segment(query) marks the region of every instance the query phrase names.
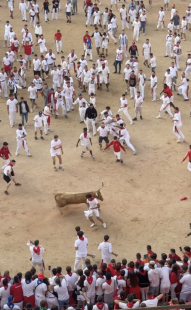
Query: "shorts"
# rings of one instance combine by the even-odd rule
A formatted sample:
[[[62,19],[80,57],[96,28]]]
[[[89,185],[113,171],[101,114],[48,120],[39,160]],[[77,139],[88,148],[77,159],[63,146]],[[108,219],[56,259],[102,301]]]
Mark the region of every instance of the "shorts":
[[[34,75],[38,75],[41,76],[41,72],[39,71],[34,70],[33,69]]]
[[[171,2],[168,0],[164,0],[164,2],[165,4]]]
[[[71,16],[71,12],[66,12],[66,16]]]
[[[97,48],[101,47],[101,41],[100,40],[98,41],[99,40],[95,41],[95,47]]]
[[[108,25],[108,20],[103,20],[103,25]]]
[[[180,25],[174,25],[174,29],[179,29]]]
[[[32,55],[25,55],[25,60],[27,61],[31,61],[32,59]]]
[[[9,72],[10,73],[11,72],[11,68],[10,65],[4,65],[5,73]]]
[[[35,99],[32,99],[30,98],[31,103],[35,103]]]
[[[58,155],[62,155],[61,154],[60,150],[58,150],[54,152],[50,151],[51,157],[54,157]]]
[[[35,35],[37,39],[40,35],[39,34],[35,34]]]
[[[149,53],[144,53],[144,57],[146,61],[147,60],[149,59]]]
[[[3,180],[4,179],[6,183],[11,183],[11,181],[10,177],[4,174],[3,176]]]
[[[109,143],[109,141],[108,137],[101,137],[100,135],[99,139],[99,143],[102,143],[103,139],[106,143]]]
[[[87,48],[87,44],[85,43],[83,43],[84,47],[84,50],[88,49]]]
[[[111,0],[111,4],[117,4],[117,1],[115,0]]]
[[[88,146],[82,146],[82,152],[85,153],[87,151],[91,151],[91,149],[90,145],[86,145]]]
[[[119,161],[121,157],[121,152],[114,152],[114,154],[117,158]]]
[[[41,72],[42,70],[42,73],[46,73],[47,76],[49,72],[50,71],[44,71],[42,68]]]
[[[63,307],[69,305],[69,299],[65,300],[59,300],[58,298],[59,307]]]
[[[170,287],[162,287],[161,285],[160,289],[160,293],[163,294],[168,294],[170,290]]]
[[[6,34],[5,32],[4,36],[4,40],[9,40],[9,34]]]
[[[106,43],[102,42],[102,46],[100,47],[107,49],[108,49],[108,43]]]
[[[33,262],[32,260],[32,266],[34,267],[38,266],[40,270],[43,270],[43,261],[39,262]],[[39,126],[38,128],[40,128]]]
[[[38,127],[34,126],[35,130],[35,131],[40,130],[42,130],[42,126]]]
[[[108,80],[107,77],[100,77],[100,83],[101,85],[104,81],[105,84],[108,84]]]
[[[186,28],[182,29],[181,28],[181,33],[186,33]]]
[[[47,52],[47,48],[46,47],[44,48],[40,48],[40,53],[44,54],[42,53]]]
[[[93,214],[90,216],[96,215],[94,216],[99,217],[99,209],[89,209],[92,213]]]
[[[11,47],[11,51],[16,52],[18,52],[18,47],[12,46]]]

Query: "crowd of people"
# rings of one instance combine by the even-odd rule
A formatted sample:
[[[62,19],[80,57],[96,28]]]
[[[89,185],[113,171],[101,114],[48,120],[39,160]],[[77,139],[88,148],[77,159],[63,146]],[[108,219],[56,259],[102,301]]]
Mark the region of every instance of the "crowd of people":
[[[32,256],[31,260],[32,264],[32,268],[24,273],[18,272],[13,278],[7,270],[0,278],[0,301],[1,309],[40,309],[63,310],[67,308],[70,310],[79,309],[91,310],[114,309],[127,309],[143,307],[156,307],[160,301],[164,306],[171,305],[185,304],[191,302],[191,267],[190,263],[191,253],[191,248],[187,246],[180,248],[181,256],[177,255],[176,250],[172,248],[169,252],[158,255],[153,251],[151,245],[147,245],[146,250],[146,254],[142,257],[140,253],[136,253],[134,261],[128,262],[126,258],[121,259],[113,259],[119,255],[114,252],[108,235],[104,235],[103,241],[98,244],[98,249],[101,253],[100,265],[94,264],[95,254],[88,253],[88,240],[78,225],[75,229],[76,233],[76,238],[74,246],[76,252],[74,266],[74,270],[71,265],[64,268],[48,266],[49,276],[45,277],[45,264],[42,256],[46,249],[40,245],[38,240],[28,242],[29,249]]]

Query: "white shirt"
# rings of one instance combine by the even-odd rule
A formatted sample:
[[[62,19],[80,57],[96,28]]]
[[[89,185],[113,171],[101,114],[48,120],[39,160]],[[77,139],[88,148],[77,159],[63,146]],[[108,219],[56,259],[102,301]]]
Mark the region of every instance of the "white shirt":
[[[126,34],[122,35],[121,33],[119,36],[120,45],[122,46],[126,46],[128,37],[127,36]]]
[[[165,12],[160,10],[159,13],[159,21],[163,21],[164,19]]]
[[[88,133],[87,132],[87,136],[85,139],[84,134],[85,133],[82,133],[79,138],[81,140],[81,144],[82,146],[86,146],[89,145],[89,140],[91,137],[92,136]]]
[[[99,276],[97,280],[96,279],[96,284],[97,290],[96,291],[96,295],[100,296],[103,295],[102,284],[105,282],[106,278],[104,275],[103,278],[99,278]]]
[[[46,47],[46,40],[44,39],[39,39],[38,42],[39,45],[41,50],[47,50]]]
[[[141,85],[145,85],[145,84],[146,80],[145,82],[146,78],[146,75],[144,73],[140,74],[141,73],[138,74],[139,82]]]
[[[169,67],[170,71],[170,72],[174,78],[176,76],[177,68],[176,66],[172,67]]]
[[[71,63],[76,60],[77,60],[77,55],[75,54],[71,54],[71,52],[68,56],[69,59],[69,63]]]
[[[10,27],[11,28],[13,27],[9,24],[10,25],[5,24],[5,34],[9,35],[10,31]]]
[[[14,35],[15,37],[15,32],[14,31],[10,31],[9,34],[10,41],[12,38],[13,40]]]
[[[51,73],[53,80],[53,82],[59,82],[60,80],[60,75],[61,77],[60,72],[57,68],[57,70],[52,70]]]
[[[170,287],[170,282],[169,275],[171,271],[171,269],[167,267],[163,267],[161,268],[160,269],[160,273],[161,283],[161,287]]]
[[[36,248],[33,244],[32,246],[31,244],[30,249],[32,256],[32,261],[35,262],[41,262],[42,260],[42,253],[46,252],[44,251],[46,250],[42,247],[40,247],[40,251],[38,256],[38,254],[34,252],[35,247]],[[35,115],[35,117],[34,120],[36,117]]]
[[[31,9],[29,11],[30,16],[35,16],[36,12],[35,14],[35,10]]]
[[[95,294],[96,279],[93,275],[93,280],[91,284],[88,283],[87,278],[84,282],[84,286],[87,287],[87,292],[86,290],[87,297],[90,296],[94,296]]]
[[[25,10],[27,9],[27,7],[25,1],[23,4],[22,1],[19,5],[19,10],[22,10],[20,11]]]
[[[158,299],[156,298],[152,299],[149,299],[145,301],[142,302],[147,305],[145,306],[147,307],[157,307],[158,303]]]
[[[33,120],[35,121],[34,124],[35,127],[42,127],[42,123],[43,119],[42,115],[41,117],[38,115],[36,115]]]
[[[111,20],[112,28],[116,28],[117,26],[117,19],[113,17]]]
[[[6,105],[10,106],[9,107],[9,113],[12,112],[16,112],[17,108],[17,103],[19,102],[15,99],[12,100],[8,99]]]
[[[48,70],[48,65],[46,60],[44,60],[46,59],[42,60],[41,66],[42,64],[42,68],[46,73]]]
[[[136,96],[135,97],[135,107],[139,107],[137,106],[142,107],[143,99],[141,95],[139,98]]]
[[[170,103],[170,100],[168,96],[165,97],[164,95],[159,98],[163,101],[163,103],[164,107],[165,106]]]
[[[121,97],[120,100],[120,107],[122,108],[126,108],[128,105],[127,99],[123,99],[123,97]]]
[[[187,21],[186,20],[182,20],[181,23],[181,27],[182,29],[186,29]]]
[[[119,11],[121,15],[122,19],[122,20],[126,18],[127,16],[127,12],[126,8],[121,8]]]
[[[115,278],[113,276],[111,279],[111,283],[110,285],[106,283],[106,282],[102,284],[102,289],[103,289],[105,294],[111,294],[115,290],[117,285],[116,282]]]
[[[154,269],[150,269],[148,272],[148,276],[151,288],[152,287],[157,287],[159,286],[160,278],[160,268],[156,268]]]
[[[190,293],[191,287],[191,275],[189,274],[185,274],[187,275],[182,275],[184,276],[180,279],[180,283],[182,283],[182,287],[181,291],[183,292],[187,292],[189,291]]]
[[[7,304],[8,297],[10,294],[10,290],[11,284],[8,284],[8,287],[5,291],[5,288],[3,287],[0,288],[1,305],[2,308],[4,304]]]
[[[130,19],[133,20],[134,20],[137,14],[137,12],[134,8],[134,10],[131,9],[129,12]]]
[[[72,5],[69,3],[68,5],[66,2],[66,12],[71,12],[72,8]]]
[[[176,11],[176,8],[172,8],[174,9],[171,9],[171,19],[172,19]]]
[[[34,281],[36,285],[35,292],[35,297],[42,298],[44,301],[45,295],[43,293],[47,291],[47,285],[44,283],[42,283],[38,285],[38,279],[35,279]]]
[[[33,59],[34,72],[35,71],[40,71],[41,69],[41,63],[40,59],[35,59],[37,60]]]
[[[12,170],[12,167],[10,166],[6,166],[4,170],[4,173],[7,177],[8,173],[10,174]]]
[[[173,77],[171,73],[168,74],[166,71],[165,75],[166,79],[166,84],[172,84],[172,79]]]
[[[112,246],[110,242],[103,242],[99,244],[98,249],[100,252],[101,250],[102,258],[102,259],[107,261],[110,262],[112,255],[111,257],[112,250]]]
[[[36,87],[29,86],[28,89],[29,95],[31,100],[32,99],[36,99],[36,95],[37,91]]]
[[[90,71],[89,70],[85,71],[87,70],[83,70],[82,75],[82,79],[83,77],[85,81],[88,81],[90,79],[91,75]]]
[[[99,132],[101,137],[107,137],[109,132],[109,129],[105,126],[103,129],[100,125],[100,127],[98,127],[97,131]]]
[[[140,21],[138,21],[134,20],[132,25],[134,28],[134,30],[138,30],[139,32],[140,26],[141,26]]]
[[[166,36],[166,43],[168,44],[172,44],[173,36],[169,34]]]
[[[58,300],[65,300],[69,299],[69,296],[67,286],[68,286],[66,281],[64,278],[61,283],[61,287],[58,285],[54,286],[54,291],[57,292],[58,296]]]
[[[35,34],[41,35],[42,33],[42,27],[41,26],[37,26],[36,24],[35,29]]]
[[[85,59],[82,60],[81,58],[79,61],[81,65],[83,71],[84,69],[87,64],[87,60]]]
[[[173,50],[176,55],[180,55],[181,50],[181,46],[179,45],[180,46],[175,46]]]
[[[10,61],[9,57],[3,57],[3,64],[7,66],[10,65]]]
[[[182,126],[181,117],[181,115],[180,110],[177,114],[176,112],[173,117],[176,121],[174,121],[174,125],[177,126]]]
[[[9,61],[12,62],[14,61],[14,55],[15,55],[13,51],[9,52],[7,52]]]
[[[169,23],[167,27],[170,32],[170,30],[173,31],[174,25],[173,23]]]
[[[155,75],[154,79],[152,75],[150,79],[151,79],[151,89],[153,87],[156,82],[157,84],[157,77]],[[156,84],[155,87],[157,86]]]
[[[119,302],[119,308],[124,309],[129,309],[126,303]],[[140,303],[139,302],[138,300],[136,303],[135,302],[132,308],[138,308]]]
[[[31,281],[31,282],[27,284],[25,279],[22,279],[21,282],[23,292],[23,296],[29,297],[33,295],[34,295],[34,290],[36,286],[36,283],[33,281]]]
[[[143,15],[142,13],[140,16],[140,20],[141,22],[145,22],[147,18],[147,15],[145,14]]]
[[[76,273],[72,273],[71,277],[69,274],[64,275],[66,276],[65,277],[69,291],[73,291],[74,290],[74,286],[75,284],[78,279],[78,277]]]
[[[76,257],[86,257],[87,255],[87,253],[88,239],[84,237],[83,236],[84,240],[77,239],[75,242],[74,246],[77,247],[79,248],[76,251]]]
[[[149,54],[150,52],[151,45],[150,42],[148,44],[146,43],[143,44],[144,54]]]
[[[71,98],[73,94],[74,90],[74,87],[72,86],[68,86],[70,87],[67,86],[65,87],[64,88],[64,93],[66,98]]]
[[[95,208],[98,204],[99,203],[97,199],[95,197],[94,199],[90,201],[91,200],[86,199],[88,200],[86,201],[89,205],[89,209],[91,209]]]
[[[47,53],[45,57],[46,61],[47,59],[47,64],[49,64],[49,65],[54,63],[55,61],[56,58],[54,53],[53,52],[50,56],[49,53]],[[55,59],[51,59],[54,58],[55,58]]]
[[[0,73],[0,82],[6,81],[7,75],[4,71],[4,75],[1,71]]]
[[[59,138],[56,142],[54,139],[51,141],[51,150],[50,148],[51,153],[55,153],[59,150],[60,152],[60,148],[59,148],[61,144],[61,140]],[[54,147],[57,147],[57,149],[54,149]]]
[[[128,80],[132,71],[132,70],[133,69],[129,68],[130,69],[124,68],[124,71],[123,71],[125,75],[125,80]]]
[[[151,67],[156,67],[156,57],[154,56],[151,58],[150,59]]]
[[[27,135],[27,133],[24,127],[21,128],[23,129],[17,129],[16,132],[16,139],[21,140],[25,139],[24,138],[24,135]]]

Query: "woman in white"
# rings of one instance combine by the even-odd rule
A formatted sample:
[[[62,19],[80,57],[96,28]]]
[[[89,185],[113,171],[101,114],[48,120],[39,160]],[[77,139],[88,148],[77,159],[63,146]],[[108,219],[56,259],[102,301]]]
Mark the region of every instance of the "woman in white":
[[[47,51],[46,44],[46,40],[45,40],[43,35],[40,35],[40,39],[38,41],[38,45],[40,45],[40,53],[48,52]]]
[[[58,300],[54,293],[54,285],[50,285],[48,278],[46,278],[42,281],[47,285],[47,291],[45,297],[45,299],[48,305],[49,310],[50,309],[55,306],[58,306]]]
[[[3,286],[0,289],[0,299],[1,297],[0,305],[2,310],[5,307],[3,306],[7,304],[8,297],[10,294],[10,290],[11,284],[8,283],[8,279],[6,278],[4,278],[2,282]]]
[[[65,279],[61,280],[60,278],[56,278],[55,282],[56,284],[56,286],[54,286],[54,291],[57,292],[58,296],[58,301],[60,309],[60,310],[64,310],[64,307],[69,305],[69,296],[67,283]]]
[[[173,128],[173,132],[178,138],[177,143],[179,143],[182,138],[184,143],[186,141],[184,136],[182,132],[181,133],[180,129],[182,126],[181,118],[181,114],[178,107],[175,107],[175,113],[172,119],[173,123],[174,123]]]
[[[64,169],[62,167],[62,161],[61,152],[63,156],[63,152],[62,145],[60,138],[59,140],[58,135],[55,135],[53,140],[51,142],[51,147],[50,151],[53,162],[54,167],[54,171],[57,171],[56,164],[56,156],[58,157],[59,161],[59,169],[63,171]]]
[[[106,275],[106,279],[105,283],[102,284],[102,288],[104,292],[104,302],[108,304],[113,304],[113,294],[116,288],[117,288],[117,284],[115,278],[113,277],[111,277],[111,273],[107,273]]]

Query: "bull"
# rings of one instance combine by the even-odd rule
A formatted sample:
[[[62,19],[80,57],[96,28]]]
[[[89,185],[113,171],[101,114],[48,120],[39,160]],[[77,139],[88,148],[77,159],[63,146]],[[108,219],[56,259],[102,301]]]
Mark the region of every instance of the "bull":
[[[67,205],[71,204],[75,204],[86,203],[87,198],[86,197],[87,194],[90,194],[97,199],[102,201],[104,200],[103,198],[100,190],[102,189],[104,185],[102,181],[102,187],[100,188],[96,191],[90,191],[82,193],[78,193],[66,192],[58,194],[55,194],[55,200],[57,204],[58,207],[61,208],[65,207]]]

